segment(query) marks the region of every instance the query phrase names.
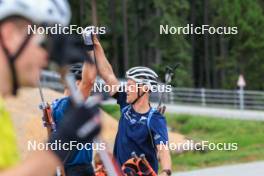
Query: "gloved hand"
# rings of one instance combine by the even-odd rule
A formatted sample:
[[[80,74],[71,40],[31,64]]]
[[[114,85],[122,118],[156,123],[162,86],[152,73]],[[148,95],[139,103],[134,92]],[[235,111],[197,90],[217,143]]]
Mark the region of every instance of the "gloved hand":
[[[47,51],[48,51],[50,60],[53,61],[60,66],[70,65],[70,64],[87,61],[92,63],[92,62],[91,58],[87,55],[86,51],[87,51],[86,47],[83,43],[83,39],[80,35],[68,34],[52,34],[48,36],[47,41],[43,46]]]
[[[80,106],[82,107],[77,107],[73,108],[67,112],[56,133],[53,133],[48,142],[51,143],[55,143],[60,140],[62,145],[67,144],[69,148],[69,146],[71,141],[76,141],[83,144],[91,142],[95,136],[99,133],[101,129],[100,114],[99,107],[95,106],[88,108],[84,106]],[[70,150],[66,150],[60,149],[62,150],[53,150],[54,153],[59,157],[61,161],[63,161],[68,157],[69,153],[74,152]]]
[[[86,49],[89,51],[93,50],[94,49],[93,36],[93,32],[95,27],[94,26],[90,26],[86,28],[87,29],[83,31],[83,36],[84,44],[86,45]]]

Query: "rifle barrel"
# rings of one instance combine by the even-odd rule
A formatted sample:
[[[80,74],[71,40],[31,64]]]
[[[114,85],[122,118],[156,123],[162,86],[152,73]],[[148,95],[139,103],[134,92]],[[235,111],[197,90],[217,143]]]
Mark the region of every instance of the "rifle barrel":
[[[43,93],[42,88],[41,82],[39,82],[39,86],[38,86],[41,99],[41,100],[44,105],[45,102]]]

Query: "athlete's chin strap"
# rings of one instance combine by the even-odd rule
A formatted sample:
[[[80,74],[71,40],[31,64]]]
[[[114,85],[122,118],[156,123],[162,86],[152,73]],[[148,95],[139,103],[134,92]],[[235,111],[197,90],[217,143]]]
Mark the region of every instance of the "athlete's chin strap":
[[[18,91],[19,85],[18,81],[17,72],[15,66],[15,62],[17,59],[21,54],[28,43],[32,35],[32,33],[29,34],[24,40],[17,51],[13,54],[10,53],[5,45],[3,41],[2,35],[0,32],[0,43],[9,63],[10,71],[11,71],[12,81],[12,94],[15,95],[17,94],[17,89]]]
[[[144,96],[146,92],[142,92],[144,93],[140,94],[140,89],[138,86],[137,91],[137,98],[130,104],[134,105],[140,98]]]

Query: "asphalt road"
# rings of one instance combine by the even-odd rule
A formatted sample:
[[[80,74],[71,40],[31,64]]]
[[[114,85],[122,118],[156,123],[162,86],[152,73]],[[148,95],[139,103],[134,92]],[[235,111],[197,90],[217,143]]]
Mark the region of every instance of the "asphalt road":
[[[264,161],[260,162],[254,162],[250,163],[233,165],[216,167],[212,168],[198,170],[194,171],[177,173],[172,174],[172,176],[263,176],[264,174]]]
[[[185,105],[165,105],[167,106],[166,111],[171,113],[186,114],[197,115],[201,115],[213,117],[225,118],[229,118],[245,120],[255,120],[264,121],[264,111],[241,110],[231,109],[227,109],[208,107],[191,106]]]

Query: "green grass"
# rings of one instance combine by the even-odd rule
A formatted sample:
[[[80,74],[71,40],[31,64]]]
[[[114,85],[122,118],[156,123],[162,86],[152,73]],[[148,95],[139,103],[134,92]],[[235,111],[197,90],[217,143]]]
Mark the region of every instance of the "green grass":
[[[219,143],[238,143],[238,151],[216,151],[216,150],[205,152],[188,152],[181,154],[173,154],[172,157],[173,165],[173,169],[178,171],[195,169],[226,164],[246,162],[258,160],[264,160],[264,122],[254,121],[248,121],[229,119],[212,118],[208,117],[172,114],[166,114],[167,122],[172,131],[178,132],[196,141],[200,141],[205,140],[210,142]],[[107,105],[102,108],[112,115],[118,119],[120,114],[118,106],[114,105]]]
[[[103,105],[102,108],[103,110],[112,116],[116,119],[118,120],[120,117],[120,109],[118,105]]]

